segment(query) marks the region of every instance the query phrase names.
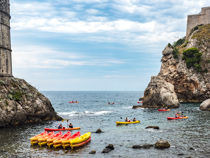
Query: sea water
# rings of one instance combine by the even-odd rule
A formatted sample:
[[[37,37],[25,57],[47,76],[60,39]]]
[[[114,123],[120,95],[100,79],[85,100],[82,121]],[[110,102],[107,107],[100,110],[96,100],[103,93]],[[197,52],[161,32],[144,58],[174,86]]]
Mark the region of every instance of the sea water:
[[[54,108],[58,115],[66,119],[64,122],[58,121],[51,121],[37,124],[20,126],[9,128],[1,128],[0,133],[0,157],[68,157],[70,156],[76,158],[93,157],[97,158],[110,157],[125,157],[136,158],[141,157],[145,158],[150,157],[154,158],[159,157],[197,157],[210,157],[210,112],[200,111],[199,108],[199,104],[181,104],[179,109],[171,109],[169,112],[160,112],[156,109],[144,109],[140,108],[136,109],[132,109],[132,106],[137,104],[138,99],[143,96],[143,92],[119,92],[42,92],[45,96],[49,98]],[[91,138],[91,142],[84,146],[73,150],[69,148],[65,150],[61,148],[56,149],[45,146],[41,147],[37,145],[31,146],[30,142],[30,138],[44,131],[45,127],[50,128],[54,128],[61,122],[66,128],[67,124],[67,118],[75,127],[81,127],[80,131],[82,135],[87,132],[92,132]],[[170,148],[162,150],[153,148],[147,149],[133,149],[132,146],[135,145],[154,144],[161,139],[166,140],[171,144]],[[138,124],[120,125],[116,126],[116,121],[123,121],[126,117],[129,119],[135,118],[142,121]],[[177,110],[182,112],[190,118],[183,120],[174,120],[168,121],[166,117],[174,117]],[[101,153],[102,151],[108,144],[113,144],[115,149],[106,154]],[[144,129],[148,126],[159,126],[160,130],[150,129]],[[100,128],[104,132],[99,134],[93,132]],[[72,100],[80,102],[76,104],[67,103]],[[96,154],[92,155],[88,154],[92,150],[96,150]],[[107,105],[108,101],[117,103],[113,105]],[[78,131],[72,131],[72,134],[76,132]]]

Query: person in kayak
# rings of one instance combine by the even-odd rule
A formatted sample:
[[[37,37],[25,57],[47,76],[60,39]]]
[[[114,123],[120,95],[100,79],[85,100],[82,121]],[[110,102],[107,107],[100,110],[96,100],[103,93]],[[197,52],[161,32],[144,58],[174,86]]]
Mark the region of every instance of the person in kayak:
[[[128,122],[128,118],[126,116],[125,122]]]
[[[110,104],[110,102],[107,103]]]
[[[73,103],[74,103],[73,99],[72,102]]]
[[[136,118],[134,116],[133,122],[137,121],[136,120]]]
[[[58,129],[62,129],[63,128],[61,122],[58,126],[54,126],[57,127]]]
[[[71,122],[69,125],[69,128],[73,128],[73,126]]]

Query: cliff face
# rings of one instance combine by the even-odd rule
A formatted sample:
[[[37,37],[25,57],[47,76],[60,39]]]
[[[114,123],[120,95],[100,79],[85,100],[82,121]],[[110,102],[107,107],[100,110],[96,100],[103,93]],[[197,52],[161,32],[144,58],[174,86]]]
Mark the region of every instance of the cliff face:
[[[26,82],[25,80],[12,77],[0,77],[0,127],[12,126],[17,125],[23,124],[34,123],[51,120],[61,120],[62,118],[57,115],[48,98],[47,98],[36,89]]]
[[[163,56],[161,60],[162,63],[160,71],[158,75],[162,77],[166,81],[174,85],[175,91],[180,102],[201,102],[209,98],[210,98],[210,35],[209,37],[210,31],[210,25],[205,25],[200,27],[196,30],[192,32],[188,39],[185,40],[185,43],[178,47],[179,51],[178,59],[173,57],[173,50],[170,46],[166,46],[166,48],[162,51]],[[183,54],[182,52],[187,49],[193,47],[198,48],[200,53],[202,53],[200,64],[202,71],[198,72],[194,67],[187,68],[185,60],[182,59]]]

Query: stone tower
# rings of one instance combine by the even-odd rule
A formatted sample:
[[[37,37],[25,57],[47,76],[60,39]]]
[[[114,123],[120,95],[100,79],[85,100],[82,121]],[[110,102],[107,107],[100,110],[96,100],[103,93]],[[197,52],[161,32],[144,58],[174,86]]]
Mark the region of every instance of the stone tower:
[[[9,0],[0,0],[0,17],[1,21],[0,26],[0,77],[8,77],[12,76],[12,62],[11,51],[12,53],[11,47],[10,30],[10,18],[11,20],[10,11],[10,4]]]
[[[210,7],[206,7],[202,8],[200,13],[199,14],[189,15],[188,14],[187,25],[186,37],[188,37],[189,36],[192,29],[198,25],[202,24],[207,25],[205,24],[210,24]]]

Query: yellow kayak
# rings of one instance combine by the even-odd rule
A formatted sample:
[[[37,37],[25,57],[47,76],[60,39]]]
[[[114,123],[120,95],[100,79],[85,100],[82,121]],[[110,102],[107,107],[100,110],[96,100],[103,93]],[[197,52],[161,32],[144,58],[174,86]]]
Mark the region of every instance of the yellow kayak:
[[[88,132],[84,134],[83,135],[72,140],[70,142],[71,145],[74,144],[82,143],[83,142],[90,138],[91,134],[91,132]]]
[[[54,144],[53,147],[56,148],[63,146],[62,145],[62,143],[58,144]]]
[[[122,124],[131,124],[140,123],[140,120],[135,120],[137,121],[129,122],[124,122],[116,121],[116,123],[117,125]]]
[[[30,141],[31,145],[38,144],[38,141],[31,141],[31,143]]]

